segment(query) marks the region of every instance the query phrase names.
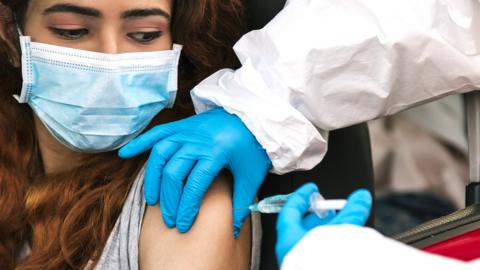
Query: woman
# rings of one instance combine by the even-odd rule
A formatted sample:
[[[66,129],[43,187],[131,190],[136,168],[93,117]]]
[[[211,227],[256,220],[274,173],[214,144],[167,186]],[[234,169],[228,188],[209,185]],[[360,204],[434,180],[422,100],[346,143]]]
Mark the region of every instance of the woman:
[[[150,0],[103,0],[97,1],[59,0],[2,0],[0,39],[0,176],[0,269],[82,269],[95,267],[102,269],[247,269],[250,264],[250,225],[245,228],[237,239],[232,238],[230,188],[226,177],[220,177],[210,189],[194,226],[188,234],[182,235],[165,227],[157,206],[144,209],[145,203],[141,196],[143,157],[127,161],[117,158],[113,149],[121,145],[126,138],[121,136],[100,146],[94,142],[104,143],[109,137],[72,134],[72,130],[79,128],[108,133],[134,127],[123,127],[114,116],[104,110],[101,116],[96,107],[82,108],[59,102],[46,106],[29,102],[29,96],[37,91],[59,100],[65,98],[75,103],[83,98],[95,99],[92,104],[116,107],[115,99],[126,91],[114,83],[104,85],[94,77],[90,86],[75,81],[90,81],[81,76],[92,76],[77,66],[78,74],[67,79],[57,76],[65,71],[49,72],[41,65],[62,62],[68,70],[70,64],[66,59],[84,60],[87,67],[105,59],[123,59],[127,62],[139,56],[148,62],[148,56],[160,57],[175,55],[171,41],[184,45],[179,66],[179,87],[176,104],[172,110],[163,110],[153,119],[152,124],[175,120],[192,114],[188,90],[209,74],[222,67],[235,67],[236,61],[230,48],[242,32],[241,4],[236,0],[198,0],[194,1]],[[138,77],[126,75],[130,81],[114,80],[118,70],[106,65],[97,70],[98,74],[118,84],[138,85],[139,100],[149,101],[145,87],[155,83],[156,79],[137,67],[121,67],[140,73]],[[37,50],[37,57],[43,50],[51,50],[65,59],[37,60],[31,51]],[[83,120],[90,119],[84,114],[95,114],[106,122],[91,121],[83,123],[70,119],[70,114]],[[168,67],[169,81],[177,72],[173,60]],[[71,88],[63,89],[52,77],[67,83],[71,80]],[[55,106],[60,106],[55,117],[49,118],[42,112],[56,110]],[[20,47],[16,25],[23,34]],[[166,98],[171,102],[175,93],[170,91]],[[17,95],[17,99],[30,105],[17,102],[11,95]],[[86,92],[95,91],[95,95],[84,96]],[[149,80],[137,80],[146,74]],[[168,104],[160,102],[159,110]],[[67,95],[78,92],[78,97]],[[101,72],[112,71],[106,76]],[[132,120],[140,116],[134,113]],[[145,108],[136,108],[143,113]]]

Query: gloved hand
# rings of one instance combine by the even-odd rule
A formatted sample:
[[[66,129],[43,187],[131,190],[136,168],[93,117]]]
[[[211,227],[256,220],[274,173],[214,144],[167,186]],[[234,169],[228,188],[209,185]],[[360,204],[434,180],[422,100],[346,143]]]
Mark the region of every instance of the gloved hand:
[[[277,223],[277,233],[276,254],[280,266],[283,261],[284,257],[310,230],[318,226],[325,225],[351,224],[356,225],[364,225],[367,220],[370,213],[372,202],[371,194],[366,189],[361,189],[354,192],[348,197],[347,205],[337,214],[331,210],[326,217],[321,219],[314,213],[308,213],[310,199],[310,195],[318,190],[317,186],[312,183],[308,183],[299,188],[289,199],[283,208],[279,215]]]
[[[234,179],[233,190],[233,209],[246,209],[242,211],[233,211],[234,234],[236,238],[245,219],[249,215],[248,206],[252,203],[257,192],[272,164],[265,151],[243,123],[237,116],[230,114],[221,108],[217,108],[179,121],[157,126],[130,142],[119,151],[119,156],[123,158],[130,158],[152,148],[146,168],[144,183],[145,198],[149,205],[154,205],[160,200],[160,205],[165,223],[169,228],[176,226],[179,232],[187,232],[191,227],[194,221],[205,193],[221,170],[225,167],[231,171]]]

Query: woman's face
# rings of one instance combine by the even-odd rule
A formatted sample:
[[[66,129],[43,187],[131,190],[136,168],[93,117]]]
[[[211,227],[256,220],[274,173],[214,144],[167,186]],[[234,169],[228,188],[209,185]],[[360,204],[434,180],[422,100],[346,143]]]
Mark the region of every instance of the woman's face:
[[[30,0],[25,19],[24,35],[31,36],[33,41],[77,49],[113,54],[131,52],[139,52],[167,50],[171,49],[172,41],[170,30],[170,20],[172,12],[172,0]]]

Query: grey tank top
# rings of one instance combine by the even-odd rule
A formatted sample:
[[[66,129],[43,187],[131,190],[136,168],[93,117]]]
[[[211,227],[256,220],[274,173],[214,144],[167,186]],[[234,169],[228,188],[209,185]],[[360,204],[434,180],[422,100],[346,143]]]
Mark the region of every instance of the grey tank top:
[[[143,186],[144,170],[142,169],[135,181],[129,193],[124,205],[121,213],[108,239],[101,256],[97,264],[90,263],[85,269],[106,270],[114,269],[123,270],[139,270],[139,253],[138,249],[139,245],[141,227],[146,206],[146,202],[143,195]],[[258,270],[260,254],[261,232],[260,215],[252,215],[252,247],[251,270]]]

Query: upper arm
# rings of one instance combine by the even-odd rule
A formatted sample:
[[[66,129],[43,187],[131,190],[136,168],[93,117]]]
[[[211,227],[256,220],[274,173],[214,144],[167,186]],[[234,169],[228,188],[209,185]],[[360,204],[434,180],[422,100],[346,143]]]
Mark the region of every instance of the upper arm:
[[[225,176],[219,176],[214,182],[206,195],[194,224],[188,233],[181,234],[174,228],[169,230],[164,224],[159,206],[147,207],[141,231],[139,250],[139,265],[142,270],[157,269],[190,269],[194,270],[201,269],[249,269],[250,263],[251,232],[250,221],[246,221],[241,233],[236,240],[233,236],[232,205],[231,200],[231,189]]]

